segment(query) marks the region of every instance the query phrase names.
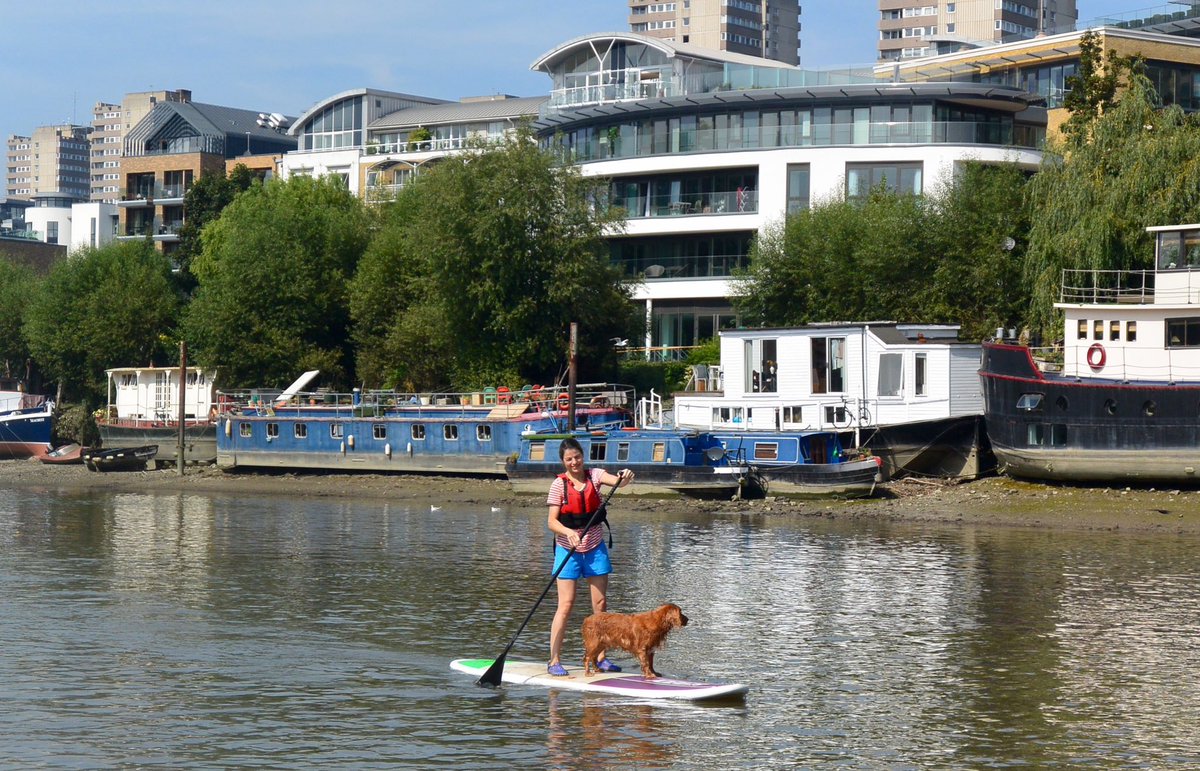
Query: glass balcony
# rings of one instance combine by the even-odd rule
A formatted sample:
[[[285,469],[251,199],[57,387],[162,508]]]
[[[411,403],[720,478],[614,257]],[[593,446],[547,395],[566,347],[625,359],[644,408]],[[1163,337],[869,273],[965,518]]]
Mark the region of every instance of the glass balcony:
[[[708,192],[689,196],[662,195],[640,196],[616,200],[615,205],[626,211],[628,218],[670,217],[715,214],[752,214],[758,211],[757,191],[750,189]]]

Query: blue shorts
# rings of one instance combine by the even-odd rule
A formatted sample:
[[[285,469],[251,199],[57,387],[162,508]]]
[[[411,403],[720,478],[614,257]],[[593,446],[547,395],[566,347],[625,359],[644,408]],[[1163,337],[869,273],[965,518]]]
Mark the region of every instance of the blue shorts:
[[[607,575],[613,572],[606,543],[601,542],[599,546],[587,552],[576,552],[571,554],[567,563],[558,575],[558,579],[571,580]],[[553,568],[557,569],[570,550],[556,544],[555,549]]]

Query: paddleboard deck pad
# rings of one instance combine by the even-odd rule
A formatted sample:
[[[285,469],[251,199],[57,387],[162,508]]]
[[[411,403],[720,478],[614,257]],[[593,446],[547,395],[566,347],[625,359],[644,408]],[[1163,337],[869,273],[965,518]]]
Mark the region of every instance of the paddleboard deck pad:
[[[545,663],[506,660],[501,680],[507,683],[626,696],[646,699],[707,700],[737,697],[747,693],[749,686],[742,684],[718,684],[688,681],[664,677],[647,679],[636,673],[597,673],[585,678],[582,666],[565,666],[568,672],[566,677],[548,675]],[[479,678],[493,665],[495,659],[458,659],[451,662],[451,669]]]

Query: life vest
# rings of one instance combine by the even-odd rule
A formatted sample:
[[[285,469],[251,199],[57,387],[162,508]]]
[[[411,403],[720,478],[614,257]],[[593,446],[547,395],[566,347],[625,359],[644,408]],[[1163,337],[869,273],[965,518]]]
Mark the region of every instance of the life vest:
[[[568,475],[564,473],[559,475],[564,484],[565,501],[560,508],[558,519],[565,526],[574,529],[579,529],[587,526],[592,516],[602,505],[601,497],[589,474],[586,478],[584,490],[577,490]],[[606,522],[606,511],[601,511],[594,524]]]

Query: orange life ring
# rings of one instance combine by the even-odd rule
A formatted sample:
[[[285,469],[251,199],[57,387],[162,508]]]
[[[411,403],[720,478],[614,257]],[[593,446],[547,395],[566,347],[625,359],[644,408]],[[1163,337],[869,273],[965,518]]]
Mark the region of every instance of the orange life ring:
[[[1094,370],[1099,370],[1103,368],[1106,362],[1106,353],[1104,347],[1098,342],[1091,345],[1088,349],[1086,357],[1088,365]]]

